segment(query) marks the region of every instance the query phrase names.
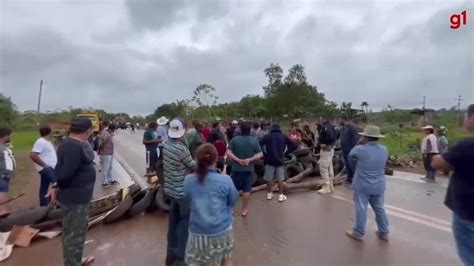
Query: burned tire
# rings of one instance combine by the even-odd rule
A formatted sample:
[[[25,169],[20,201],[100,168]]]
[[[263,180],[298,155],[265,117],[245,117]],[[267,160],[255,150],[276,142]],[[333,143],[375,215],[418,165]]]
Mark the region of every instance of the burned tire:
[[[57,220],[62,219],[64,214],[64,210],[58,207],[59,208],[53,208],[49,209],[46,215],[46,220]]]
[[[104,218],[103,222],[106,223],[112,223],[120,219],[127,211],[132,206],[133,202],[133,201],[132,197],[128,196],[121,202],[115,210],[111,212],[108,216]]]
[[[385,175],[393,176],[394,172],[393,168],[386,167],[385,170]]]
[[[155,202],[160,209],[169,212],[170,210],[170,206],[168,197],[165,195],[163,186],[159,186],[155,198]]]
[[[130,218],[145,211],[147,207],[151,204],[152,198],[152,194],[153,194],[151,190],[145,190],[141,191],[133,197],[133,205],[125,212],[125,216]]]
[[[297,164],[290,164],[285,166],[285,173],[287,178],[290,178],[299,174],[304,171],[304,170],[301,165]]]
[[[130,186],[129,187],[129,195],[132,196],[133,196],[138,193],[141,189],[141,187],[136,183],[135,183]]]
[[[14,224],[19,226],[26,225],[32,225],[40,222],[46,217],[49,207],[38,207],[33,209],[20,211],[11,213],[8,217],[4,218],[0,218],[0,232],[6,232],[11,230]]]
[[[308,155],[300,157],[297,157],[297,162],[305,164],[306,163],[311,163],[313,160],[313,156],[310,154],[308,154]]]
[[[305,149],[301,149],[293,151],[292,154],[296,156],[298,159],[298,157],[302,157],[306,156],[311,155],[311,150],[307,148]]]
[[[146,212],[152,212],[156,211],[159,208],[155,200],[158,189],[159,188],[155,188],[151,190],[152,195],[151,198],[152,199],[149,205],[146,209]]]

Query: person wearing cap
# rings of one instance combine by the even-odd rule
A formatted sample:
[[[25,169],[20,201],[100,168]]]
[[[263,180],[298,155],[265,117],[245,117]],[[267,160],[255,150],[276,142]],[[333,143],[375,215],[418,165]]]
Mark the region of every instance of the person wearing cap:
[[[423,131],[426,136],[423,139],[421,143],[421,149],[423,158],[423,162],[426,173],[425,177],[423,177],[420,179],[430,182],[435,182],[436,170],[431,167],[432,158],[436,155],[439,154],[438,149],[438,144],[437,139],[435,135],[433,126],[429,125],[428,126],[422,127]]]
[[[287,196],[284,193],[284,183],[283,183],[285,176],[284,157],[285,151],[290,152],[294,151],[297,147],[289,137],[282,133],[278,124],[271,124],[270,133],[264,136],[260,142],[261,149],[265,151],[264,154],[265,171],[264,178],[267,182],[267,200],[272,200],[273,196],[273,187],[274,181],[278,181],[279,197],[278,201],[282,202],[287,200]]]
[[[186,123],[180,119],[176,118],[170,121],[168,133],[169,139],[164,143],[163,152],[164,186],[165,193],[170,199],[170,205],[168,229],[168,237],[166,265],[180,265],[184,264],[185,256],[185,250],[187,242],[190,210],[189,202],[185,199],[184,186],[185,176],[194,170],[195,163],[188,148],[185,144],[184,136],[186,129]]]
[[[248,122],[241,122],[241,136],[238,136],[232,139],[228,146],[226,154],[232,161],[231,166],[232,166],[231,175],[237,190],[243,190],[243,200],[241,214],[243,217],[247,216],[250,199],[252,183],[252,176],[254,168],[253,162],[258,160],[264,156],[256,139],[250,136],[251,124]]]
[[[459,256],[464,265],[474,265],[474,171],[474,104],[469,105],[465,114],[464,125],[465,130],[470,133],[470,137],[460,141],[445,153],[433,157],[432,163],[432,167],[436,169],[453,170],[453,173],[450,179],[444,203],[453,213],[452,220],[452,229],[456,243]]]
[[[158,153],[158,148],[159,140],[158,140],[156,131],[157,129],[157,124],[156,122],[152,122],[148,124],[147,128],[144,133],[143,138],[143,144],[145,145],[147,160],[147,168],[146,170],[147,174],[153,173],[154,172],[156,173],[159,156]]]
[[[157,139],[161,142],[157,145],[160,147],[163,147],[163,143],[165,143],[168,139],[168,127],[167,125],[169,121],[164,115],[157,120],[158,127],[157,130]]]
[[[113,138],[116,128],[115,124],[111,123],[102,131],[99,136],[99,140],[98,155],[100,156],[101,170],[101,185],[104,187],[108,187],[112,185],[118,184],[118,181],[112,176],[113,166],[114,142]]]
[[[13,152],[12,153],[10,142],[11,144],[11,130],[7,128],[0,127],[0,218],[3,218],[9,215],[9,213],[5,207],[6,206],[1,204],[8,200],[8,195],[10,180],[14,177],[16,169],[16,163]]]
[[[69,136],[61,143],[57,150],[57,155],[58,161],[55,169],[56,183],[52,185],[47,195],[53,204],[57,202],[64,212],[63,219],[63,251],[64,265],[78,265],[90,263],[95,259],[92,257],[82,258],[86,234],[88,226],[89,210],[89,205],[92,198],[94,186],[96,178],[96,172],[93,161],[94,158],[85,150],[84,146],[92,132],[92,124],[90,120],[86,118],[75,118],[71,123]]]
[[[369,125],[365,127],[363,132],[359,133],[362,137],[358,145],[353,148],[349,154],[349,161],[353,164],[355,171],[353,180],[354,198],[354,203],[356,215],[354,228],[345,232],[347,236],[356,240],[362,241],[365,234],[365,230],[367,217],[367,209],[369,202],[375,214],[378,229],[375,234],[382,240],[388,241],[389,227],[387,216],[384,207],[384,195],[386,187],[385,167],[388,159],[388,152],[386,147],[378,143],[379,139],[384,137],[380,132],[378,127]]]

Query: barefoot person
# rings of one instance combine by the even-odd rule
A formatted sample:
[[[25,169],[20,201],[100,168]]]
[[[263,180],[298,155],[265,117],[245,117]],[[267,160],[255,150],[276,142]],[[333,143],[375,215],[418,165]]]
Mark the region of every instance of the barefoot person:
[[[186,198],[190,203],[191,212],[189,226],[189,236],[186,248],[186,263],[189,265],[218,265],[231,266],[232,262],[230,260],[234,247],[232,208],[237,204],[239,196],[230,177],[219,173],[216,168],[218,156],[216,148],[211,144],[207,143],[200,146],[196,152],[196,158],[197,162],[196,173],[186,177],[184,187]]]
[[[474,171],[474,104],[470,104],[465,115],[464,126],[467,132],[472,136],[461,141],[442,155],[437,155],[433,158],[432,165],[433,169],[454,170],[449,183],[445,200],[445,204],[453,213],[452,224],[454,237],[456,242],[458,253],[464,265],[474,265]]]
[[[272,190],[275,179],[278,183],[279,193],[279,203],[284,201],[288,198],[284,194],[284,185],[283,183],[285,175],[284,171],[284,155],[286,149],[289,153],[297,148],[297,147],[291,139],[282,133],[278,124],[273,124],[270,129],[270,133],[264,136],[260,142],[260,146],[265,152],[264,160],[265,162],[265,173],[264,178],[267,182],[267,200],[271,200],[273,197],[273,192]]]
[[[233,138],[229,145],[226,153],[232,160],[232,165],[231,176],[237,190],[243,190],[243,199],[241,215],[245,217],[248,213],[252,183],[252,176],[254,169],[253,162],[263,157],[260,147],[255,138],[250,136],[251,125],[247,122],[243,122],[241,125],[241,135]]]
[[[56,182],[54,174],[54,169],[56,165],[57,161],[57,157],[55,148],[51,142],[51,135],[52,129],[48,126],[41,126],[39,132],[41,137],[34,143],[30,156],[31,160],[35,163],[35,167],[38,172],[40,176],[40,181],[39,198],[40,206],[47,206],[49,202],[48,198],[45,197],[51,184]]]
[[[361,140],[362,145],[356,145],[349,154],[349,161],[355,164],[355,173],[353,182],[354,194],[354,204],[356,212],[355,226],[346,232],[346,235],[356,240],[362,241],[365,234],[365,230],[367,217],[367,209],[369,202],[375,213],[378,230],[376,233],[379,238],[388,242],[389,228],[388,221],[384,207],[384,196],[386,183],[385,174],[385,168],[388,157],[388,153],[386,147],[378,143],[378,139],[385,137],[380,134],[380,129],[375,126],[366,126],[363,133],[358,133],[363,137]]]
[[[10,136],[11,134],[11,130],[6,128],[0,127],[0,218],[6,217],[9,213],[3,204],[8,200],[8,194],[10,179],[14,176],[15,172],[16,164],[12,151],[9,144],[11,140]]]
[[[72,266],[88,264],[95,259],[92,257],[82,258],[85,238],[88,226],[89,210],[89,204],[92,198],[93,191],[96,177],[96,172],[91,154],[84,149],[84,144],[92,133],[92,124],[90,120],[86,118],[75,118],[71,123],[69,136],[64,140],[58,148],[57,153],[58,161],[55,170],[55,175],[57,179],[57,184],[53,184],[47,196],[51,197],[51,203],[57,202],[64,211],[63,222],[63,257],[65,266]]]

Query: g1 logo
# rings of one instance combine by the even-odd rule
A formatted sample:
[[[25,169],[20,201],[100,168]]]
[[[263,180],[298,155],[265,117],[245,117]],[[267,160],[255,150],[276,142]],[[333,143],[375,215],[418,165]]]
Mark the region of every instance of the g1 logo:
[[[467,23],[467,11],[465,10],[459,14],[455,14],[451,15],[450,20],[450,28],[452,29],[456,29],[460,28],[461,25],[466,25]]]

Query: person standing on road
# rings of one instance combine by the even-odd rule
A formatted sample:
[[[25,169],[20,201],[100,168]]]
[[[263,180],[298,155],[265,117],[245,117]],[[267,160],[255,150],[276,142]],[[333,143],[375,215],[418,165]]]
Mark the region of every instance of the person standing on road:
[[[158,127],[157,130],[157,137],[160,142],[158,146],[161,147],[160,150],[162,149],[163,145],[168,139],[168,127],[167,125],[169,121],[164,115],[157,120]]]
[[[163,153],[164,185],[165,192],[170,198],[170,207],[167,240],[168,238],[166,265],[184,265],[185,255],[185,250],[188,237],[189,215],[190,214],[189,203],[185,200],[184,185],[186,174],[194,170],[195,162],[192,157],[190,152],[184,142],[184,138],[186,127],[186,123],[180,119],[174,118],[170,123],[170,127],[168,132],[169,140],[164,144]]]
[[[267,200],[271,200],[273,197],[273,186],[275,179],[278,183],[279,193],[279,203],[284,201],[288,198],[284,194],[284,183],[283,183],[285,175],[284,160],[284,156],[285,150],[290,153],[298,147],[287,136],[282,133],[278,124],[271,124],[270,133],[264,136],[260,143],[261,148],[265,151],[264,157],[265,165],[265,173],[264,178],[267,182]]]
[[[3,218],[9,215],[9,213],[4,205],[1,205],[8,200],[8,196],[9,186],[10,180],[14,177],[16,168],[16,163],[13,152],[10,147],[11,139],[11,130],[7,128],[0,127],[0,218]]]
[[[465,115],[464,124],[466,130],[472,136],[459,142],[447,152],[433,157],[432,167],[436,169],[441,169],[454,170],[449,183],[445,200],[445,204],[453,213],[453,218],[452,222],[453,232],[457,247],[458,253],[464,265],[474,265],[474,172],[474,104],[470,104]]]
[[[347,176],[346,184],[350,186],[352,184],[352,180],[354,175],[354,168],[353,170],[351,164],[349,161],[349,154],[352,149],[356,146],[359,139],[358,131],[356,127],[351,123],[347,117],[342,117],[340,120],[340,124],[342,128],[341,133],[340,140],[340,144],[342,152],[344,164],[346,170]]]
[[[358,145],[352,149],[349,155],[350,162],[354,164],[355,173],[353,182],[354,194],[354,203],[356,214],[355,226],[350,230],[346,231],[346,235],[356,240],[362,241],[365,234],[368,204],[370,204],[375,213],[378,230],[376,234],[381,240],[388,241],[389,229],[388,221],[384,207],[384,195],[386,187],[385,167],[388,159],[388,152],[385,146],[378,143],[379,139],[384,137],[377,126],[365,126],[363,133],[358,133],[363,137]]]
[[[147,166],[146,173],[151,175],[154,171],[156,174],[158,159],[159,158],[158,151],[158,147],[159,141],[156,134],[157,127],[157,123],[156,122],[153,122],[149,123],[147,128],[143,136],[143,144],[145,145],[147,157]]]
[[[261,141],[265,135],[267,135],[269,132],[268,127],[268,123],[265,121],[261,121],[260,126],[260,128],[257,133],[258,140]]]
[[[190,151],[193,158],[195,158],[195,153],[198,147],[203,144],[207,142],[207,140],[203,134],[203,124],[199,122],[197,122],[196,121],[194,134],[192,134],[189,138],[188,146]]]
[[[229,144],[232,139],[233,139],[235,130],[236,130],[238,123],[236,120],[233,120],[230,124],[226,131],[227,139],[227,141]]]
[[[131,129],[131,133],[135,133],[135,124],[133,123],[130,124]]]
[[[438,138],[437,136],[438,144],[438,150],[440,154],[443,154],[447,152],[449,148],[449,144],[448,140],[446,136],[448,130],[447,129],[445,126],[441,126],[438,132]]]
[[[229,145],[226,153],[232,161],[231,177],[237,189],[243,191],[243,201],[241,214],[243,217],[247,216],[250,199],[252,183],[252,176],[254,169],[253,162],[263,157],[260,147],[255,138],[250,136],[251,125],[247,122],[243,122],[241,125],[241,135],[233,138]]]
[[[49,202],[48,198],[45,197],[51,184],[56,182],[56,179],[54,175],[54,169],[57,163],[57,156],[56,151],[51,141],[51,135],[52,129],[48,126],[41,126],[39,132],[41,137],[34,143],[32,150],[30,154],[30,158],[34,163],[36,169],[40,176],[39,201],[41,206],[47,206]]]
[[[424,166],[426,173],[425,177],[423,177],[420,179],[430,182],[435,182],[436,170],[431,167],[432,158],[439,153],[438,150],[437,139],[434,133],[434,128],[430,125],[429,125],[422,128],[426,136],[423,139],[421,143],[421,148],[423,159]]]
[[[114,143],[113,139],[116,128],[115,124],[111,123],[101,133],[99,137],[99,145],[98,154],[100,157],[101,169],[101,183],[102,187],[108,187],[112,185],[118,184],[118,182],[112,175],[113,167],[113,163]]]
[[[85,239],[88,226],[89,210],[89,205],[92,198],[93,191],[96,178],[96,172],[91,154],[85,150],[84,144],[92,133],[92,124],[90,120],[86,118],[75,118],[71,123],[69,136],[62,142],[57,151],[58,162],[55,169],[55,175],[57,179],[57,184],[52,185],[47,195],[53,204],[57,202],[64,211],[63,220],[63,257],[65,266],[72,266],[88,264],[95,259],[92,257],[82,258]]]
[[[213,145],[209,144],[204,144],[197,149],[196,154],[197,162],[196,173],[186,177],[184,184],[184,189],[186,198],[190,203],[189,237],[187,242],[186,253],[186,263],[190,265],[220,265],[229,266],[233,265],[230,260],[234,247],[232,208],[238,203],[239,196],[230,177],[219,173],[216,169],[217,157],[217,151]]]
[[[214,129],[211,133],[210,137],[209,142],[210,143],[216,148],[218,156],[216,167],[222,172],[223,172],[225,163],[225,155],[227,148],[227,146],[224,139],[220,135],[219,137],[219,132],[215,130]]]
[[[320,194],[328,194],[333,192],[334,173],[333,166],[334,148],[334,144],[336,141],[336,132],[335,128],[331,125],[328,119],[324,117],[320,117],[321,126],[321,130],[319,133],[320,157],[318,164],[321,176],[324,182],[323,187],[317,192]]]

